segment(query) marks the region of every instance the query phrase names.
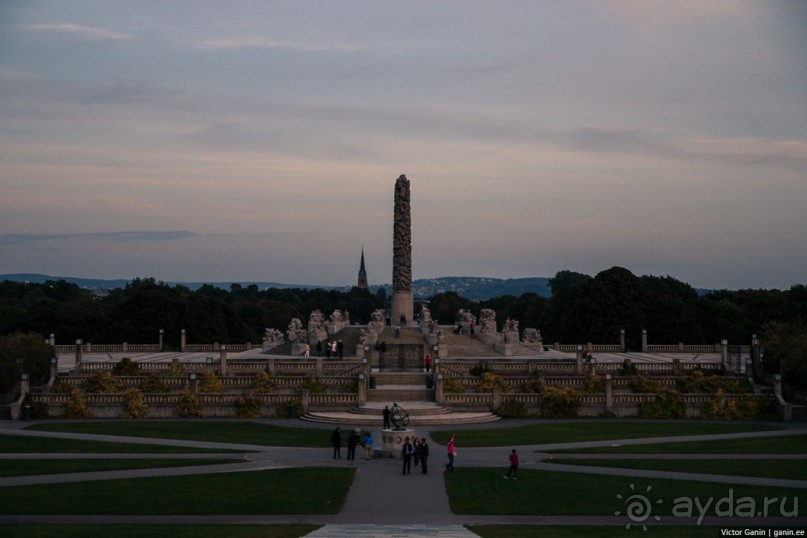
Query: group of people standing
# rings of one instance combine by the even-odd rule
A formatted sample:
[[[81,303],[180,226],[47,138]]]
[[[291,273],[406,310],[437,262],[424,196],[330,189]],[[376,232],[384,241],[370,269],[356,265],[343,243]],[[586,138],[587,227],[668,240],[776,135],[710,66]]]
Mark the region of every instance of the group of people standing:
[[[429,447],[426,438],[419,439],[415,436],[410,443],[410,437],[405,437],[404,443],[401,450],[401,455],[403,462],[403,466],[402,475],[411,474],[411,469],[412,459],[414,459],[414,464],[416,468],[420,463],[423,474],[428,474],[428,465]]]
[[[327,359],[336,358],[342,359],[344,355],[344,345],[342,340],[332,340],[325,342],[318,340],[316,346],[317,357],[321,356],[323,349],[325,350]]]
[[[362,433],[360,427],[356,426],[350,433],[347,438],[347,460],[355,460],[355,454],[357,446],[361,446],[364,450],[365,460],[372,459],[374,443],[373,437],[369,431]],[[332,434],[330,439],[333,449],[333,459],[341,459],[342,435],[341,430],[338,426]]]

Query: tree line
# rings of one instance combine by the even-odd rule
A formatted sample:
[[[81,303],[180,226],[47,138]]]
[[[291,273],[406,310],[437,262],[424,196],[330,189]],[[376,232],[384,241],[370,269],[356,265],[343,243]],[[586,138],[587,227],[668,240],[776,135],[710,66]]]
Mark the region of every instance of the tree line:
[[[449,291],[420,302],[429,306],[433,318],[444,324],[453,324],[459,308],[469,309],[478,317],[483,308],[495,309],[500,330],[506,318],[518,319],[521,329],[532,327],[540,329],[545,342],[619,344],[621,330],[625,330],[627,349],[635,351],[641,348],[641,331],[645,329],[652,344],[713,344],[727,338],[730,344],[749,344],[754,333],[768,346],[770,364],[778,368],[780,357],[793,369],[804,363],[802,378],[807,379],[807,286],[795,285],[788,290],[721,290],[700,294],[692,286],[671,277],[637,276],[622,267],[612,267],[593,276],[571,271],[559,271],[550,281],[551,297],[531,293],[473,301]],[[72,343],[79,338],[96,344],[157,343],[159,330],[164,330],[166,349],[178,349],[181,329],[186,329],[187,343],[260,343],[266,327],[285,331],[292,317],[306,322],[313,309],[320,309],[326,317],[335,309],[348,311],[352,323],[366,324],[374,310],[389,307],[384,288],[375,293],[356,287],[347,292],[319,289],[259,289],[254,285],[245,287],[235,284],[228,290],[208,285],[194,291],[182,285],[169,286],[152,278],[138,278],[102,297],[64,281],[51,281],[40,284],[0,281],[0,335],[16,333],[56,334],[57,343]]]

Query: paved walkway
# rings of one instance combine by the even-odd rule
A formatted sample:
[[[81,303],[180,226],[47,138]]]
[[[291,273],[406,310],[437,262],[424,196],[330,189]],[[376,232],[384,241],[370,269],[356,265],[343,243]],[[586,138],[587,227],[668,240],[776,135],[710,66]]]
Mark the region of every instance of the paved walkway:
[[[3,435],[21,435],[192,447],[244,450],[245,454],[173,454],[169,455],[139,454],[0,454],[1,459],[102,458],[243,458],[243,463],[170,468],[42,475],[0,478],[0,487],[8,486],[156,476],[170,476],[308,466],[348,466],[357,468],[354,479],[341,513],[329,515],[248,516],[244,515],[184,516],[0,515],[0,523],[92,523],[107,524],[214,523],[235,524],[312,523],[326,525],[309,537],[371,536],[415,536],[448,538],[476,536],[462,526],[480,524],[578,525],[626,525],[626,516],[478,516],[456,515],[450,509],[443,479],[444,446],[432,443],[428,475],[413,467],[411,475],[401,476],[401,461],[393,459],[355,460],[332,460],[330,449],[271,447],[252,445],[83,434],[40,432],[21,430],[32,423],[0,421],[0,448]],[[798,480],[628,469],[544,463],[552,457],[547,450],[604,446],[800,435],[807,433],[807,423],[779,430],[729,434],[686,436],[518,446],[522,468],[631,477],[686,480],[721,483],[801,488],[807,490],[807,480]],[[458,467],[506,467],[509,448],[463,448],[459,438],[460,456],[457,461]],[[706,525],[754,525],[800,527],[807,525],[807,518],[707,518],[700,523]],[[653,455],[588,454],[584,455],[564,454],[563,458],[657,458]],[[754,459],[760,455],[681,455],[677,458]],[[463,429],[511,427],[535,421],[502,421],[497,423],[474,426],[466,425]],[[330,430],[332,425],[274,420],[269,423]],[[684,518],[663,521],[665,525],[692,525],[694,521]],[[428,437],[428,432],[447,429],[420,427],[417,434]],[[773,455],[763,457],[795,459],[792,455]]]

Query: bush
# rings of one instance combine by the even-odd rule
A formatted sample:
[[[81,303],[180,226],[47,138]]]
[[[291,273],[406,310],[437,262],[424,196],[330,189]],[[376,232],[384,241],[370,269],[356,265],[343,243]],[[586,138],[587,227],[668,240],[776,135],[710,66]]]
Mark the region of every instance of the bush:
[[[133,387],[125,392],[126,402],[126,408],[121,418],[141,418],[148,417],[149,410],[142,391]]]
[[[105,370],[89,376],[83,384],[84,390],[88,393],[116,393],[121,392],[124,388],[124,383],[117,379],[111,371]]]
[[[185,377],[187,374],[187,372],[183,365],[178,362],[172,362],[168,375],[171,377]]]
[[[88,407],[88,400],[85,394],[80,389],[76,388],[72,392],[66,403],[65,418],[90,418],[91,414]]]
[[[192,418],[203,417],[204,415],[201,409],[199,398],[190,392],[190,388],[186,385],[181,394],[178,406],[178,416],[185,418]]]
[[[527,381],[522,385],[522,392],[527,393],[542,393],[544,390],[544,385],[539,376],[536,375],[534,378]]]
[[[605,379],[599,375],[590,374],[585,377],[583,384],[583,393],[588,394],[599,394],[605,392]]]
[[[260,418],[260,402],[253,394],[249,394],[246,398],[242,395],[237,398],[234,403],[235,413],[236,417],[241,418]]]
[[[469,374],[472,376],[479,377],[483,376],[484,373],[488,373],[490,371],[486,368],[482,367],[482,364],[478,364],[474,367],[469,369]]]
[[[56,394],[60,394],[69,392],[69,388],[67,384],[61,378],[57,378],[51,386],[49,392]]]
[[[491,393],[497,389],[502,393],[505,393],[509,390],[509,386],[502,376],[488,372],[481,373],[481,381],[477,387],[477,393]]]
[[[112,368],[112,373],[117,376],[136,376],[140,375],[140,369],[138,365],[128,357],[124,357]]]
[[[680,394],[675,391],[665,391],[655,397],[654,401],[641,403],[638,412],[640,418],[669,419],[667,418],[677,419],[686,418],[687,407]]]
[[[201,375],[198,387],[199,392],[204,393],[218,393],[223,390],[223,386],[220,380],[212,369],[205,369]]]
[[[324,383],[316,379],[310,375],[306,375],[306,376],[302,385],[302,389],[307,389],[311,394],[325,393],[326,387]]]
[[[683,393],[698,393],[715,394],[720,391],[733,394],[746,393],[750,392],[750,386],[745,378],[738,379],[720,376],[719,374],[711,372],[705,372],[699,369],[691,370],[689,375],[677,381],[677,390]]]
[[[574,418],[578,416],[580,405],[580,400],[576,393],[570,388],[562,388],[546,386],[542,394],[541,418]]]
[[[443,378],[443,391],[447,393],[453,393],[455,394],[464,393],[466,389],[465,385],[461,383],[454,378],[448,377]]]
[[[504,418],[525,418],[529,415],[525,404],[514,399],[510,398],[510,399],[505,400],[497,411],[498,415]]]
[[[664,387],[660,381],[652,380],[642,375],[637,375],[636,377],[630,380],[629,385],[630,389],[635,393],[649,393],[660,394],[664,391]]]
[[[275,384],[268,372],[264,370],[259,373],[256,377],[255,381],[252,388],[254,392],[259,393],[269,393],[274,390]]]
[[[725,392],[718,390],[710,399],[700,414],[702,418],[733,420],[779,420],[778,406],[774,398],[763,399],[749,395],[745,395],[739,398],[727,398]]]
[[[143,381],[140,388],[143,393],[166,393],[170,392],[166,384],[156,373],[152,372]]]

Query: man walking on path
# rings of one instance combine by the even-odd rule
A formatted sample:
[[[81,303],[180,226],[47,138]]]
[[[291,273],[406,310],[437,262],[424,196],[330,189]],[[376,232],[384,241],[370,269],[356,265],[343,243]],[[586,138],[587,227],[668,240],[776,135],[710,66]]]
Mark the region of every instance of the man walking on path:
[[[383,415],[383,429],[390,429],[391,427],[390,419],[391,415],[391,410],[390,412],[389,406],[385,406],[385,407],[382,413]]]
[[[519,463],[518,455],[516,449],[512,449],[512,451],[509,456],[510,466],[507,473],[503,478],[508,479],[512,472],[513,476],[513,479],[517,479],[517,471]]]
[[[341,431],[339,427],[337,427],[332,434],[330,438],[333,448],[333,459],[341,459],[341,444],[342,442]]]

